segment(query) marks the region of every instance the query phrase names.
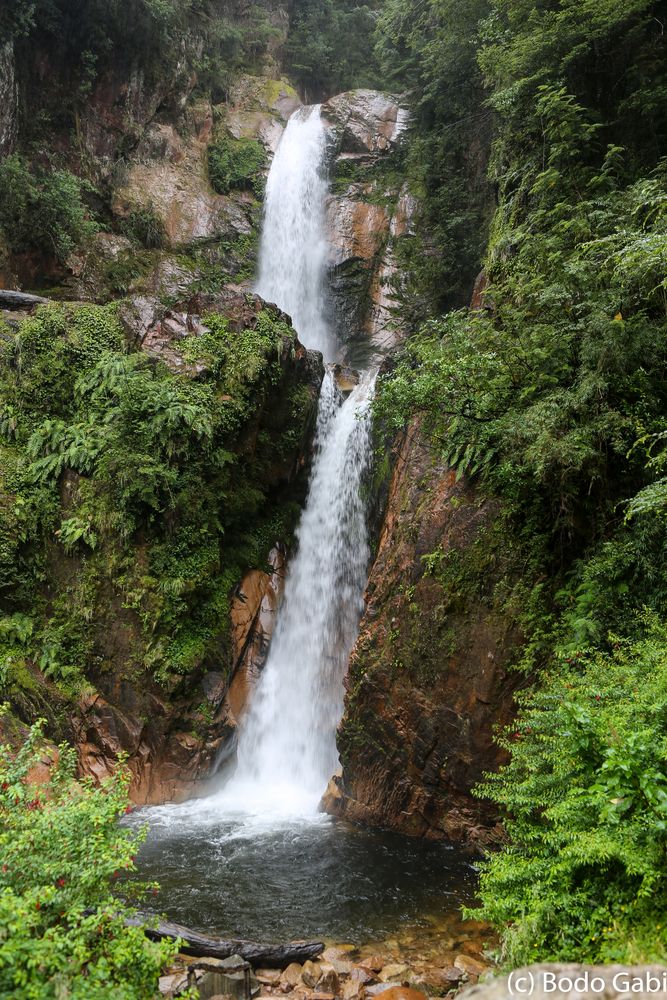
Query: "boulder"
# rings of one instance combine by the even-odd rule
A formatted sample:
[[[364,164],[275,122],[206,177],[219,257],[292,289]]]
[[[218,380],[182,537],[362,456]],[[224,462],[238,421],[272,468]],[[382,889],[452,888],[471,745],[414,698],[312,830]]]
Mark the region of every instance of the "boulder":
[[[383,967],[379,973],[379,979],[383,982],[399,979],[408,971],[408,965],[397,963],[392,963]]]
[[[373,955],[366,958],[359,963],[359,967],[360,967],[373,973],[379,973],[383,967],[385,963],[383,956],[377,955]]]
[[[317,984],[318,990],[327,993],[332,993],[338,996],[340,989],[340,982],[338,974],[332,966],[323,964],[321,966],[321,977]]]
[[[387,988],[383,988],[382,995],[383,1000],[426,1000],[426,994],[409,987],[399,986],[390,986]],[[365,990],[367,996],[370,990],[377,990],[377,987],[370,987]],[[378,995],[376,993],[371,995]]]
[[[355,979],[350,978],[343,981],[341,992],[342,1000],[354,1000],[362,994],[364,988],[362,983]]]
[[[298,963],[290,963],[283,971],[280,978],[280,982],[291,989],[297,986],[301,982],[302,966]]]
[[[477,978],[489,970],[489,965],[473,957],[459,953],[454,960],[454,967],[471,978]]]
[[[339,153],[370,155],[382,154],[394,148],[409,122],[409,114],[396,97],[382,92],[366,89],[359,89],[334,96],[322,106],[322,114],[331,124],[336,139]]]
[[[255,969],[255,975],[259,983],[266,985],[277,985],[280,983],[282,974],[280,969]]]
[[[219,995],[236,1000],[248,1000],[259,991],[259,983],[252,971],[250,964],[237,955],[225,959],[205,958],[198,959],[188,966],[188,985],[196,988],[200,1000],[210,1000]]]
[[[317,987],[322,977],[322,969],[319,964],[311,961],[306,961],[302,967],[301,976],[302,982],[308,987],[313,989]]]
[[[290,116],[301,104],[297,92],[285,79],[276,80],[245,75],[241,75],[234,83],[231,89],[228,102],[215,109],[224,120],[228,130],[235,138],[251,138],[259,140],[270,154],[275,151],[285,126]]]
[[[375,978],[375,974],[370,970],[361,966],[353,966],[349,974],[351,979],[363,985],[372,982]]]
[[[158,987],[160,994],[168,1000],[171,1000],[187,990],[188,986],[188,975],[185,971],[162,976],[159,979]]]

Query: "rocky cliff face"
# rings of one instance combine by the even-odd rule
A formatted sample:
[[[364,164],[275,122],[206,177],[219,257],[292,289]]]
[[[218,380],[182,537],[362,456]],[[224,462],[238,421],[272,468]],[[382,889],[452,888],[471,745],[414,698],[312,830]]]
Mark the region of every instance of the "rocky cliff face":
[[[376,91],[358,90],[336,96],[323,105],[322,114],[329,125],[330,147],[329,151],[332,188],[327,209],[330,238],[329,283],[332,317],[337,335],[355,359],[363,361],[371,354],[379,355],[399,342],[400,334],[392,322],[392,304],[397,280],[396,249],[398,241],[410,232],[416,202],[401,178],[400,159],[405,144],[408,114],[395,97]]]
[[[498,510],[492,501],[483,499],[437,460],[416,421],[396,449],[385,517],[366,593],[366,607],[349,670],[344,717],[338,732],[343,774],[333,780],[323,803],[329,812],[348,819],[399,830],[406,833],[463,842],[485,842],[497,834],[494,812],[474,800],[470,792],[485,771],[496,767],[501,756],[492,739],[495,727],[511,720],[513,694],[519,679],[506,670],[519,638],[502,609],[503,580],[511,570],[505,561]]]
[[[279,50],[286,32],[285,10],[270,4],[273,30],[261,75],[238,74],[220,104],[196,96],[197,76],[191,71],[204,52],[202,39],[185,37],[180,57],[158,72],[118,59],[100,73],[76,118],[76,144],[53,120],[51,142],[63,165],[87,179],[100,230],[62,266],[27,254],[10,260],[0,246],[0,283],[34,285],[46,272],[65,298],[100,303],[123,297],[120,315],[131,346],[194,384],[206,373],[204,364],[183,347],[207,332],[203,316],[212,311],[226,317],[232,329],[252,329],[261,303],[247,295],[253,274],[261,209],[261,184],[289,116],[300,103],[296,92],[279,74]],[[266,657],[284,577],[285,549],[276,533],[269,566],[249,568],[232,593],[230,619],[221,620],[215,655],[201,658],[186,679],[157,683],[147,666],[147,640],[139,611],[129,608],[110,576],[99,579],[100,604],[85,692],[74,709],[30,658],[27,662],[37,681],[24,709],[27,716],[35,698],[53,699],[79,746],[82,772],[102,777],[122,752],[128,753],[136,802],[155,802],[183,798],[203,790],[234,748],[236,725]],[[415,202],[402,181],[400,163],[408,116],[395,97],[373,91],[355,91],[332,98],[322,109],[329,136],[327,167],[331,175],[329,288],[334,324],[348,354],[360,360],[395,344],[391,310],[398,241],[410,231]],[[266,389],[235,448],[250,465],[260,447],[264,457],[274,441],[289,436],[290,448],[276,447],[273,462],[263,457],[261,489],[273,491],[278,501],[300,497],[321,370],[318,360],[286,342],[280,360],[282,375]],[[37,40],[34,50],[24,50],[18,75],[12,46],[0,48],[0,157],[20,142],[19,89],[26,109],[44,105],[52,115],[58,87],[66,86],[67,68]],[[70,591],[82,569],[79,556],[50,547],[46,588],[49,604]],[[227,187],[214,189],[210,163],[216,150],[226,160],[250,148],[262,165],[246,178],[231,161],[236,180]],[[74,505],[83,487],[79,476],[67,473],[61,486],[63,507]],[[149,561],[144,541],[136,537],[136,564]],[[53,94],[44,88],[54,80]]]

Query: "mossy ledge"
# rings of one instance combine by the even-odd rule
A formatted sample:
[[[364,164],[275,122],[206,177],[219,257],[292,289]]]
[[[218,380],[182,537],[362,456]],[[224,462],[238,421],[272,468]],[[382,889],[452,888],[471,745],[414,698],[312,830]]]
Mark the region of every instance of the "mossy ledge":
[[[289,541],[305,486],[305,471],[322,369],[320,357],[305,351],[283,313],[254,296],[229,292],[168,310],[149,299],[106,305],[52,304],[2,327],[0,372],[3,406],[0,422],[0,500],[5,514],[0,542],[1,693],[27,721],[46,714],[53,736],[74,736],[88,771],[104,770],[117,752],[128,752],[138,800],[182,796],[212,769],[234,731],[225,700],[233,666],[230,645],[230,598],[247,568],[266,566],[269,550],[278,540]]]

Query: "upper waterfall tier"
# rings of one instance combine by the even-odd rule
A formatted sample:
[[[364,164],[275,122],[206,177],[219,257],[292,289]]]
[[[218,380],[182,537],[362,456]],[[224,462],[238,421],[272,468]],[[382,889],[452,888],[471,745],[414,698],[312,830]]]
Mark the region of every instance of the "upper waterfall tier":
[[[324,298],[324,279],[327,255],[327,239],[325,223],[325,206],[327,187],[324,161],[326,137],[319,106],[301,108],[292,116],[282,137],[272,164],[266,186],[264,219],[259,256],[259,271],[256,290],[264,299],[273,302],[290,315],[301,340],[307,347],[321,351],[326,360],[333,360],[334,346],[327,321]]]

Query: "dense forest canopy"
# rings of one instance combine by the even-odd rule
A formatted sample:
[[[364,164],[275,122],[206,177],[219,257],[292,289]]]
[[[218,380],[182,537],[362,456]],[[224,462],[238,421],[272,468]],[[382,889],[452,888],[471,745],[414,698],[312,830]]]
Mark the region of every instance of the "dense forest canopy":
[[[418,204],[416,227],[402,243],[396,321],[410,336],[382,373],[375,407],[379,432],[395,434],[417,415],[433,450],[485,497],[497,500],[506,572],[498,599],[520,630],[524,688],[515,725],[501,737],[509,763],[478,790],[501,808],[510,842],[483,864],[480,913],[501,931],[501,961],[664,961],[667,940],[667,3],[645,0],[290,0],[289,28],[274,58],[307,100],[320,100],[346,88],[375,86],[401,95],[411,108],[410,143],[396,163]],[[245,469],[232,453],[262,377],[279,383],[277,356],[292,334],[275,315],[262,313],[252,334],[231,339],[227,325],[211,318],[204,376],[195,388],[139,355],[124,340],[117,303],[82,307],[49,305],[1,343],[3,529],[0,539],[0,685],[26,715],[36,709],[31,657],[64,693],[79,688],[90,651],[90,589],[105,551],[105,531],[121,539],[111,560],[137,606],[149,595],[144,625],[156,640],[151,668],[160,682],[184,677],[215,644],[215,619],[228,611],[229,589],[242,567],[263,560],[277,526],[294,521],[290,505],[272,512],[262,478],[274,447],[267,439],[256,465]],[[154,79],[168,78],[162,109],[167,109],[180,73],[195,81],[189,94],[222,103],[240,73],[257,71],[277,37],[272,4],[189,0],[22,0],[0,7],[0,40],[13,44],[24,104],[17,148],[0,162],[0,253],[47,255],[59,268],[110,219],[109,181],[79,151],[80,114],[108,67],[118,60]],[[91,948],[102,986],[81,996],[146,997],[166,952],[126,936],[108,890],[116,863],[131,870],[134,841],[117,835],[115,821],[125,805],[125,778],[101,791],[75,781],[66,752],[49,797],[34,807],[23,780],[40,734],[35,729],[17,763],[3,765],[0,819],[22,865],[32,843],[25,817],[39,809],[38,848],[48,854],[45,870],[1,871],[1,918],[44,938],[43,967],[56,968],[60,935]],[[241,148],[224,136],[208,151],[211,179],[222,193],[237,184],[254,198],[264,161],[258,144]],[[42,585],[53,531],[66,551],[86,545],[85,572],[73,587],[77,607],[44,595]],[[149,210],[125,225],[140,264],[164,237]],[[62,55],[63,76],[50,87],[35,91],[33,53],[53,46]],[[94,877],[77,857],[74,824],[98,828],[102,859]],[[81,512],[60,522],[59,478],[66,468],[77,477]],[[303,386],[291,387],[282,446],[289,453],[295,432],[288,421],[308,408]],[[123,994],[102,992],[128,954],[137,973]],[[29,941],[19,936],[0,986],[25,965]],[[101,957],[85,907],[94,906],[105,927]],[[56,846],[42,845],[49,820],[65,824]],[[182,515],[177,527],[160,525],[158,513],[170,505]],[[129,551],[139,537],[146,563],[138,570]],[[225,567],[215,538],[221,531],[229,537]],[[468,309],[474,279],[483,269],[475,310]],[[70,866],[63,876],[51,852],[58,850]],[[221,520],[214,501],[221,492],[229,501]],[[115,291],[122,297],[126,277],[117,266]],[[66,927],[58,921],[65,902],[74,916]],[[431,564],[446,571],[447,554],[441,550]],[[233,387],[239,407],[220,406]],[[113,168],[123,168],[125,150],[117,148]]]

